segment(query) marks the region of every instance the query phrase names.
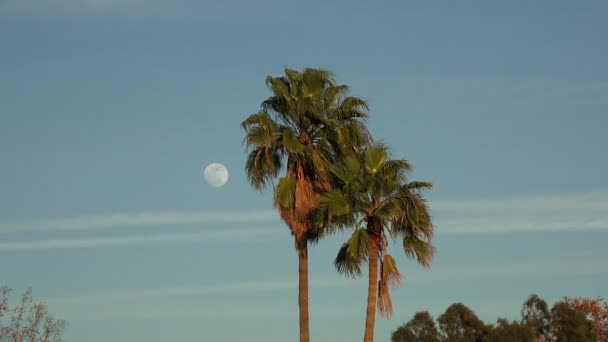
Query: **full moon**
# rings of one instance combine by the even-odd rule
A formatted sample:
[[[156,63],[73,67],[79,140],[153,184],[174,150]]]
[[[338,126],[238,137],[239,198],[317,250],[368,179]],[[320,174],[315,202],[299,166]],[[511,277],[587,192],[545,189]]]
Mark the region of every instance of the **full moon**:
[[[204,172],[204,176],[205,180],[210,186],[215,187],[220,187],[224,185],[228,180],[229,176],[227,168],[223,165],[219,163],[211,163],[205,168]]]

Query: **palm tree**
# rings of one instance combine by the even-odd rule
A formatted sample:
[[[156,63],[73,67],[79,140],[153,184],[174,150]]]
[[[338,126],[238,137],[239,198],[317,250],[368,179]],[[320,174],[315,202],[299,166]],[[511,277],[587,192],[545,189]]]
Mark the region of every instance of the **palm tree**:
[[[393,257],[387,253],[388,237],[402,240],[404,250],[407,257],[416,259],[425,268],[429,268],[435,251],[431,243],[434,231],[428,207],[421,191],[433,187],[429,182],[408,182],[406,176],[413,168],[406,160],[390,160],[386,146],[380,144],[372,144],[357,155],[343,158],[343,162],[332,166],[330,170],[333,176],[332,182],[336,187],[321,196],[318,220],[319,226],[330,232],[355,226],[353,234],[341,247],[335,260],[335,266],[339,272],[354,277],[362,276],[361,266],[367,260],[369,268],[367,308],[364,341],[373,341],[376,307],[381,315],[388,317],[392,314],[392,305],[388,288],[400,285],[400,275]]]
[[[245,142],[249,152],[245,166],[250,184],[257,190],[261,191],[270,186],[274,186],[274,205],[289,228],[294,238],[298,255],[299,273],[299,306],[300,342],[309,342],[308,291],[308,243],[320,239],[319,230],[314,229],[319,195],[331,189],[329,167],[347,153],[355,152],[370,140],[364,121],[368,115],[366,102],[360,98],[347,96],[349,87],[336,84],[331,73],[325,70],[307,68],[300,72],[286,68],[284,77],[267,77],[266,83],[273,95],[262,102],[260,111],[243,120],[242,127],[246,133]],[[284,169],[284,176],[279,176]]]

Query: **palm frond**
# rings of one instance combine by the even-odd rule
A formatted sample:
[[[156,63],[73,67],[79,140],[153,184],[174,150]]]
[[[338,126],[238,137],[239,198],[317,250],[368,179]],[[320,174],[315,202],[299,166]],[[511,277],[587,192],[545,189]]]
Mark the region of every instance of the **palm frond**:
[[[410,190],[430,190],[433,188],[433,184],[431,182],[421,181],[412,181],[407,184],[407,188]]]
[[[277,177],[282,167],[282,156],[281,151],[275,148],[271,148],[264,146],[260,146],[250,152],[247,159],[245,168],[249,182],[256,190],[260,191],[270,184],[271,181]]]
[[[276,206],[285,209],[293,209],[295,205],[296,181],[293,177],[285,176],[280,179],[275,188],[274,202]]]
[[[384,279],[388,286],[394,288],[399,286],[401,282],[401,275],[397,267],[396,262],[392,256],[388,254],[385,254],[381,263],[381,271],[383,275],[381,279]]]
[[[356,260],[366,260],[368,252],[368,247],[371,242],[370,237],[366,229],[356,229],[349,239],[346,243],[347,247],[347,251],[348,255]]]
[[[362,260],[357,259],[351,256],[348,250],[348,244],[346,243],[342,245],[334,262],[334,265],[339,273],[352,278],[357,278],[361,276],[362,272],[361,268]]]
[[[320,197],[319,202],[320,206],[326,209],[330,212],[332,216],[342,216],[349,215],[351,212],[349,202],[346,196],[338,189],[333,190],[325,193]]]
[[[365,166],[368,172],[373,175],[379,171],[382,167],[388,157],[387,152],[385,147],[381,145],[374,145],[368,147],[365,151],[364,156]]]
[[[435,249],[430,242],[420,239],[415,236],[409,236],[403,238],[403,245],[404,251],[407,257],[413,259],[417,260],[419,264],[426,268],[429,268],[434,257],[435,253]]]
[[[381,262],[380,273],[380,277],[378,287],[378,311],[381,316],[388,318],[392,315],[393,310],[392,301],[390,295],[390,287],[395,287],[399,286],[401,280],[401,276],[394,260],[391,255],[385,254]]]
[[[292,154],[301,154],[305,151],[306,147],[298,140],[291,130],[287,129],[283,129],[280,133],[281,138],[282,138],[281,142],[287,153]]]
[[[378,285],[378,300],[377,302],[378,312],[381,317],[388,318],[392,315],[393,311],[392,301],[389,290],[387,285],[381,281],[380,281]]]

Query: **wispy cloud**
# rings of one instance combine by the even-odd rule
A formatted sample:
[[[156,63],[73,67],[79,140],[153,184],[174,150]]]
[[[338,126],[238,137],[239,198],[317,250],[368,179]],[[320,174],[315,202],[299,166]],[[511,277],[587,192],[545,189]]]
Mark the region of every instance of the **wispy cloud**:
[[[608,264],[592,256],[578,255],[565,258],[542,259],[528,260],[524,262],[505,262],[465,264],[450,264],[450,263],[434,265],[431,270],[412,269],[409,273],[411,277],[405,281],[424,282],[449,281],[453,280],[490,279],[509,279],[512,281],[519,277],[524,277],[528,279],[533,277],[557,276],[561,275],[576,276],[608,274]]]
[[[431,201],[431,207],[436,218],[436,223],[439,233],[486,233],[519,232],[574,231],[597,230],[608,230],[608,192],[595,192],[593,193],[574,193],[512,197],[506,198],[456,199]]]
[[[570,256],[568,261],[548,259],[537,259],[524,262],[500,262],[471,265],[467,264],[437,264],[430,270],[425,270],[414,268],[408,271],[405,277],[406,282],[425,282],[448,281],[468,279],[492,279],[524,277],[554,275],[587,275],[608,273],[608,264],[604,263],[589,255]],[[249,281],[203,285],[195,285],[161,288],[150,288],[132,289],[108,292],[48,298],[48,302],[60,304],[90,304],[94,302],[107,302],[116,301],[120,302],[181,297],[198,297],[269,292],[296,289],[298,285],[297,277],[284,279]],[[364,286],[365,282],[336,275],[311,276],[310,289],[328,289],[349,286]]]
[[[134,289],[104,293],[100,293],[80,295],[64,297],[48,298],[48,301],[52,303],[88,303],[98,301],[117,301],[134,300],[156,298],[185,297],[190,297],[227,294],[242,294],[262,292],[271,292],[279,290],[297,289],[298,283],[297,278],[285,278],[285,279],[258,281],[247,281],[217,284],[148,289]],[[353,280],[336,276],[324,276],[316,277],[310,281],[310,288],[317,289],[321,289],[346,286],[352,284]]]
[[[65,318],[72,320],[114,320],[119,319],[140,320],[173,319],[198,319],[202,318],[219,319],[239,317],[246,317],[250,319],[278,319],[291,318],[298,312],[291,307],[297,304],[291,301],[274,301],[263,307],[246,303],[235,304],[221,299],[222,296],[249,295],[256,293],[271,293],[275,296],[287,296],[299,286],[297,278],[290,277],[281,279],[233,282],[160,288],[148,288],[132,289],[58,297],[48,297],[44,300]],[[345,287],[352,285],[355,281],[334,275],[313,277],[309,284],[311,291]],[[311,310],[316,311],[316,315],[326,317],[344,317],[352,315],[357,310],[323,304],[319,306],[312,305]],[[211,301],[218,299],[212,306],[208,305]]]
[[[499,198],[432,200],[430,204],[434,215],[438,233],[443,234],[526,232],[534,232],[608,230],[608,193],[604,192],[578,193]],[[202,225],[210,225],[219,226],[231,223],[237,224],[280,223],[276,213],[271,211],[227,212],[173,212],[118,213],[114,214],[0,222],[0,233],[75,231],[83,231],[127,227],[136,227]],[[258,229],[210,231],[195,233],[187,233],[151,235],[147,234],[124,236],[93,237],[80,239],[60,239],[0,242],[0,251],[88,248],[193,242],[225,241],[229,239],[245,238],[275,233],[277,228],[268,230]]]
[[[131,246],[159,244],[200,243],[200,242],[213,243],[231,242],[238,240],[248,239],[276,234],[277,229],[258,229],[253,228],[245,230],[234,230],[210,231],[195,233],[161,234],[151,235],[124,236],[106,237],[96,237],[84,239],[56,239],[24,241],[16,241],[0,242],[0,252],[5,251],[25,251],[30,250],[63,249],[102,248],[126,246]]]
[[[117,13],[138,16],[161,16],[174,14],[185,15],[191,15],[195,12],[198,17],[212,18],[220,14],[223,18],[237,16],[241,17],[246,16],[267,14],[265,8],[283,6],[282,2],[275,0],[261,0],[254,3],[243,0],[207,0],[203,1],[189,0],[0,0],[0,9],[5,9],[18,13],[30,13],[35,12],[59,14],[70,14],[74,15],[91,14]]]
[[[164,225],[220,224],[225,223],[250,223],[269,222],[278,220],[278,216],[271,211],[212,212],[187,212],[168,211],[162,212],[120,213],[72,217],[59,217],[46,219],[28,220],[16,220],[5,222],[0,222],[0,233],[57,231],[70,230],[86,230],[103,229],[119,227],[140,227]]]
[[[51,1],[45,0],[5,0],[0,4],[10,9],[19,10],[47,10],[51,9],[70,10],[106,10],[115,6],[128,4],[133,2],[133,0],[55,0]]]
[[[534,211],[543,210],[577,212],[600,211],[608,210],[608,192],[584,192],[582,193],[559,193],[544,195],[532,195],[503,197],[467,198],[440,199],[432,202],[432,208],[440,212],[451,213],[458,212],[465,213],[469,212],[492,211],[517,210]]]

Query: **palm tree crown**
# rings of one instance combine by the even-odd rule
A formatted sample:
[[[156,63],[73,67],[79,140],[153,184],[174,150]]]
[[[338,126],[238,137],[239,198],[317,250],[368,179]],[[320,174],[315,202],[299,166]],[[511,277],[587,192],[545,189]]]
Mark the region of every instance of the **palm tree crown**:
[[[273,95],[264,101],[259,112],[251,115],[241,124],[246,133],[245,142],[249,151],[246,166],[246,171],[251,185],[258,190],[262,190],[278,177],[283,168],[287,173],[276,183],[274,203],[283,218],[289,226],[297,242],[303,243],[318,236],[313,233],[311,215],[317,206],[317,195],[329,189],[327,180],[329,167],[340,155],[356,149],[368,141],[368,133],[363,121],[368,115],[366,102],[360,98],[347,96],[348,86],[336,84],[330,72],[318,69],[305,69],[302,73],[287,68],[283,77],[268,77],[266,82]]]
[[[376,301],[379,313],[384,316],[391,316],[392,308],[388,287],[399,285],[400,275],[393,257],[387,253],[388,238],[401,239],[406,256],[416,259],[422,266],[429,267],[435,252],[431,242],[434,232],[434,228],[426,201],[422,196],[422,191],[432,187],[431,182],[408,182],[407,175],[413,168],[406,160],[390,160],[387,148],[381,144],[371,144],[357,154],[342,158],[342,162],[331,167],[333,189],[321,196],[319,214],[317,218],[318,226],[329,232],[354,227],[354,232],[347,242],[342,245],[335,260],[335,266],[339,272],[356,278],[362,274],[361,267],[366,260],[369,264],[368,308],[366,330],[366,341],[372,341]],[[378,261],[380,265],[378,282]]]

